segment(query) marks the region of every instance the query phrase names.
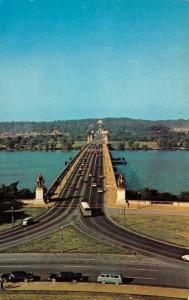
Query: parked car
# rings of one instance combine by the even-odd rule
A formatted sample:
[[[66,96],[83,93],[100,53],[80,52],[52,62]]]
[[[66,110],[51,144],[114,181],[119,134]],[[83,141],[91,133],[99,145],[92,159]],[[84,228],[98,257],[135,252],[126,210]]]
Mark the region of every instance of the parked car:
[[[55,281],[81,281],[83,280],[83,276],[82,273],[66,272],[59,272],[57,273],[50,273],[49,278],[48,276],[48,280]]]
[[[183,255],[182,258],[182,260],[187,261],[189,261],[189,254],[185,255]]]
[[[117,272],[101,272],[101,273],[97,278],[97,282],[99,282],[103,284],[109,283],[114,284],[121,284],[123,283],[122,274]]]
[[[14,271],[10,273],[5,273],[1,275],[2,278],[4,282],[15,282],[28,280],[29,281],[33,281],[35,277],[33,274],[34,273],[28,273],[24,271]]]

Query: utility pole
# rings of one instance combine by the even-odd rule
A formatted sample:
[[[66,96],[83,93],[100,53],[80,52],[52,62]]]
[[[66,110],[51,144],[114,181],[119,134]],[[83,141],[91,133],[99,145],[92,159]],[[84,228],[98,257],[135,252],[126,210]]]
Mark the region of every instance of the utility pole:
[[[63,228],[65,227],[61,226],[60,229],[61,227],[61,253],[63,253]]]
[[[12,225],[14,225],[14,208],[12,204],[11,211],[11,217]]]
[[[124,227],[125,229],[126,219],[126,207],[124,205]]]

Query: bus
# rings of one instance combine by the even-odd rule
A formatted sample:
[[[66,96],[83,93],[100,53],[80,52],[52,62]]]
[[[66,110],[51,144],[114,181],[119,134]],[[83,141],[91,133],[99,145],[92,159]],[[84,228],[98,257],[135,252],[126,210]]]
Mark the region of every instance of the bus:
[[[80,207],[81,213],[82,211],[83,216],[91,216],[92,214],[91,208],[87,202],[83,201],[84,202],[81,202]]]

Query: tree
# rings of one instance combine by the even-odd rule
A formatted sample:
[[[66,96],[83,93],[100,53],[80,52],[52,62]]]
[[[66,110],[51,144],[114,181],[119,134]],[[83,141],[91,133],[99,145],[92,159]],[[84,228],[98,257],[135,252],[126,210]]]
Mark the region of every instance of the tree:
[[[125,150],[125,143],[123,142],[119,142],[118,145],[118,150],[123,151],[121,150]]]
[[[168,148],[168,143],[167,139],[163,138],[162,138],[158,140],[157,143],[160,148],[160,149],[164,150]]]
[[[180,193],[179,198],[180,201],[185,201],[183,202],[188,201],[189,201],[189,191],[184,191]]]
[[[129,148],[133,149],[134,147],[134,141],[133,140],[129,140],[128,142]]]

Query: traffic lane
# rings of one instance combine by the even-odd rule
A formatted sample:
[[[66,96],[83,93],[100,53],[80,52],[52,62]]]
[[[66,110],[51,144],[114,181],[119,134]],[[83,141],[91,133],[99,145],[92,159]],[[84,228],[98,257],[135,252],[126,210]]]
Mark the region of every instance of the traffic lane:
[[[0,263],[1,272],[5,273],[17,270],[22,270],[28,272],[32,272],[37,275],[40,275],[42,280],[47,280],[49,273],[54,272],[59,272],[63,271],[68,272],[79,272],[83,273],[87,278],[88,276],[90,282],[96,281],[96,277],[103,271],[107,271],[118,272],[122,273],[125,283],[147,285],[159,286],[174,287],[185,288],[189,288],[188,271],[179,268],[163,267],[144,265],[141,266],[132,264],[109,264],[95,263],[95,261],[90,261],[88,262],[76,260],[73,262],[63,262],[62,264],[54,262],[55,263],[39,262],[41,263],[21,261],[16,263],[10,262]]]
[[[26,230],[29,231],[34,228],[37,227],[39,222],[40,222],[40,226],[43,222],[47,223],[48,219],[53,217],[55,218],[57,213],[57,215],[58,215],[60,208],[63,209],[60,205],[61,204],[57,203],[46,213],[36,218],[37,222],[31,227],[23,228],[23,226],[18,226],[12,229],[10,229],[7,231],[1,233],[0,236],[0,240],[4,239],[6,236],[7,235],[10,239],[11,235],[15,236],[15,233],[18,234],[21,232],[26,231]],[[77,179],[75,175],[77,172],[77,165],[76,167],[73,171],[68,181],[63,190],[65,194],[67,194],[71,191],[69,189],[70,185],[75,184],[77,180]],[[64,200],[63,205],[65,208],[66,209],[70,202],[69,201],[65,201]],[[85,151],[84,154],[82,155],[85,155]]]
[[[40,221],[40,224],[45,223],[47,223],[49,219],[56,218],[57,215],[59,215],[60,208],[58,208],[59,205],[57,203],[57,205],[55,204],[48,212],[44,214],[37,218],[36,219],[37,223],[33,224],[32,229],[36,227],[38,227],[39,224],[38,224]],[[22,226],[17,226],[12,229],[10,229],[4,232],[0,233],[0,237],[1,243],[6,240],[6,238],[7,236],[9,241],[11,237],[11,236],[15,238],[15,234],[17,237],[19,233],[27,232],[29,234],[31,230],[31,227],[28,227],[27,229]],[[76,180],[75,177],[75,172],[77,172],[77,165],[75,169],[73,172],[69,181],[73,182]],[[67,184],[64,189],[64,193],[69,193],[69,185]],[[65,204],[65,210],[68,206],[68,203],[64,202]],[[62,209],[64,208],[61,208],[62,213],[63,212]]]
[[[49,233],[56,228],[58,228],[60,224],[67,222],[67,219],[73,211],[77,208],[78,204],[78,199],[74,199],[73,197],[71,198],[72,202],[68,201],[68,200],[63,202],[56,205],[55,209],[44,218],[43,222],[36,223],[29,227],[22,227],[21,231],[13,234],[5,235],[3,238],[1,235],[1,244],[0,249],[4,249],[19,243],[19,242],[28,241],[35,235],[35,239],[37,234],[39,233],[38,237],[39,235],[40,237],[40,232],[45,235],[46,235],[48,230],[50,232]],[[70,181],[75,180],[73,177]]]
[[[89,189],[89,188],[91,184],[91,176],[90,178],[89,174],[93,168],[94,161],[95,157],[94,155],[91,155],[90,158],[88,165],[88,170],[85,170],[85,174],[83,174],[82,179],[82,180],[81,184],[79,188],[81,190],[84,186],[84,190],[82,194],[82,202],[83,200],[87,202],[88,201]],[[87,198],[86,196],[87,194]]]
[[[98,233],[102,237],[104,237],[108,242],[108,239],[116,243],[116,242],[123,246],[133,248],[151,253],[160,255],[175,259],[181,259],[181,255],[187,253],[187,249],[176,247],[160,242],[150,239],[144,236],[138,235],[119,226],[112,222],[105,216],[99,216],[95,218],[90,217],[88,218],[82,218],[81,222],[89,229]]]

